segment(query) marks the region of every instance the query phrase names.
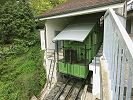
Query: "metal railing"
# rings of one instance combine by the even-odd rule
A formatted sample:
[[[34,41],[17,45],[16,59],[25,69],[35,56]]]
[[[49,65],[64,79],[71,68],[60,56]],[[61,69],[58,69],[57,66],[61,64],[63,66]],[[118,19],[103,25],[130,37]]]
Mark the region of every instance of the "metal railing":
[[[103,50],[103,54],[105,59],[107,63],[109,74],[111,85],[110,85],[112,93],[112,100],[131,100],[131,95],[133,91],[132,90],[133,84],[132,86],[133,78],[133,43],[124,27],[119,19],[117,15],[113,10],[114,9],[109,9],[106,13],[104,17],[104,35]]]

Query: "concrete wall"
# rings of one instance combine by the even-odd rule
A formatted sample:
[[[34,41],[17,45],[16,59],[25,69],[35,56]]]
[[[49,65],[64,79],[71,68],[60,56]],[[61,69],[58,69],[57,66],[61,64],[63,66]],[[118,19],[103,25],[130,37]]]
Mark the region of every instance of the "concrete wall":
[[[119,15],[123,15],[124,9],[123,11],[123,7],[119,8],[114,9],[116,13],[121,14]]]
[[[130,32],[133,36],[133,17],[131,20],[131,32]]]
[[[92,94],[96,96],[100,96],[100,66],[96,66],[96,70],[95,67],[95,65],[89,65],[89,70],[93,71],[93,81]]]
[[[127,20],[126,27],[127,32],[132,35],[133,35],[133,16],[131,18],[130,16]]]
[[[131,19],[129,17],[126,22],[126,29],[129,34],[131,33]]]

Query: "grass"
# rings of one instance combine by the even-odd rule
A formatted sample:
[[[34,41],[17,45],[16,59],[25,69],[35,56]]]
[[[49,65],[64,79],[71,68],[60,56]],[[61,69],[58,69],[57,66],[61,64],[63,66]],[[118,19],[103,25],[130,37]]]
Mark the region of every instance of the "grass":
[[[37,96],[39,94],[45,83],[45,73],[43,65],[43,53],[44,52],[40,51],[40,46],[41,45],[37,44],[34,46],[30,47],[28,52],[24,54],[18,55],[11,55],[6,59],[0,60],[0,100],[29,100],[33,94]]]

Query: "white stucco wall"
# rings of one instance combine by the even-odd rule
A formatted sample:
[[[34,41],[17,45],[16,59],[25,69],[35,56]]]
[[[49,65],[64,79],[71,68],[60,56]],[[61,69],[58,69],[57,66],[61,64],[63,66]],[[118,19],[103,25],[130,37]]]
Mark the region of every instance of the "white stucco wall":
[[[45,45],[45,31],[46,30],[42,29],[38,31],[40,31],[40,36],[41,46],[41,50],[45,50],[46,46]]]
[[[40,33],[42,41],[41,46],[44,46],[42,49],[46,50],[45,49],[55,49],[55,43],[52,42],[52,41],[55,36],[55,32],[58,31],[62,31],[70,22],[72,18],[64,18],[62,19],[56,19],[46,20],[45,25],[46,30],[45,33],[43,32],[45,31],[41,30]],[[45,50],[44,57],[44,61],[45,59],[44,66],[46,70],[46,75],[48,79],[49,70],[50,66],[50,62],[52,62],[47,58],[46,54],[47,56],[47,52]],[[53,76],[49,76],[49,77],[53,77],[52,79],[52,83],[58,82],[57,81],[58,76],[57,73],[56,65],[55,63],[54,69]],[[45,35],[43,35],[43,33],[45,34],[46,34],[46,40],[47,48],[44,47],[46,47],[44,42],[46,41],[44,41],[45,39]],[[51,51],[52,50],[48,51],[50,50],[47,51],[49,52],[53,52],[54,54],[53,50]],[[44,37],[44,40],[43,39]]]
[[[72,18],[62,18],[60,19],[55,19],[47,20],[45,24],[46,26],[46,30],[47,44],[47,48],[50,49],[55,49],[55,45],[52,41],[55,36],[55,31],[61,31],[68,25]]]
[[[92,93],[94,96],[99,95],[100,97],[100,66],[96,66],[96,70],[94,65],[89,65],[89,70],[93,71],[93,82]]]
[[[90,22],[94,20],[97,22],[99,18],[100,15],[101,17],[102,13],[96,13],[98,14],[93,14],[89,15],[73,17],[65,18],[54,19],[46,20],[45,24],[46,26],[46,30],[47,44],[47,48],[50,49],[54,49],[55,47],[55,45],[52,41],[55,36],[55,31],[62,31],[69,23],[70,25],[71,20],[72,22],[75,17],[79,19],[76,20],[76,22],[84,21],[85,22]]]

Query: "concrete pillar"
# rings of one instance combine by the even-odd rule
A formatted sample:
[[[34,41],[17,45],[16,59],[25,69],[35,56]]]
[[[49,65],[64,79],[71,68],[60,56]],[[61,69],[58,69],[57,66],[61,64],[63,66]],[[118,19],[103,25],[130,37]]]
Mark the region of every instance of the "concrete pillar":
[[[45,50],[46,49],[45,42],[45,30],[44,29],[40,29],[40,34],[41,46],[41,50]]]
[[[131,30],[130,32],[133,36],[133,17],[131,20]]]

